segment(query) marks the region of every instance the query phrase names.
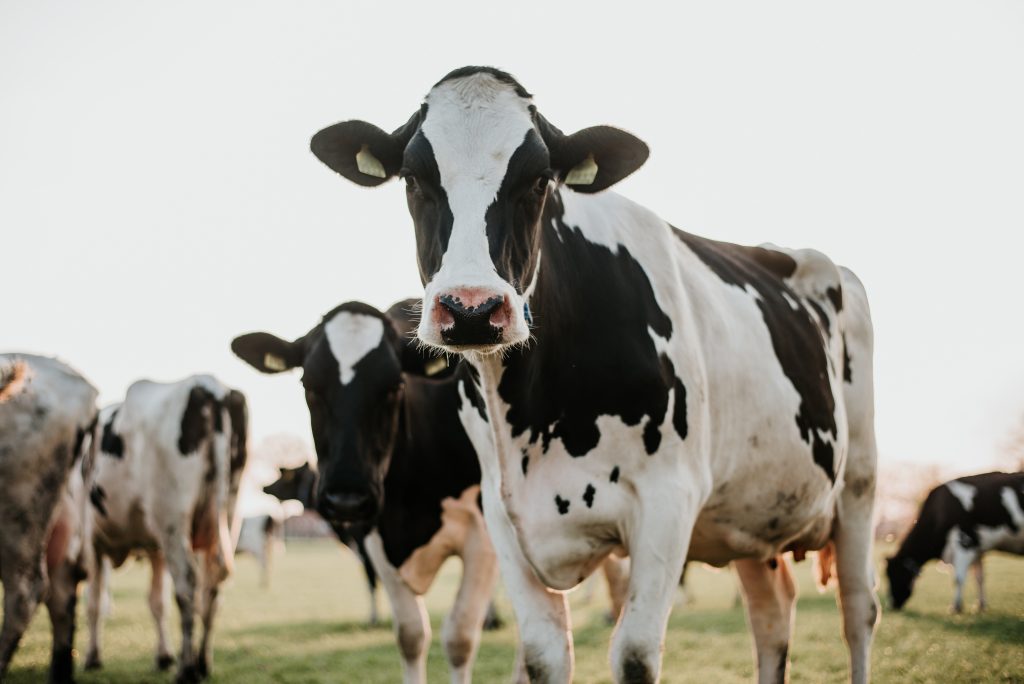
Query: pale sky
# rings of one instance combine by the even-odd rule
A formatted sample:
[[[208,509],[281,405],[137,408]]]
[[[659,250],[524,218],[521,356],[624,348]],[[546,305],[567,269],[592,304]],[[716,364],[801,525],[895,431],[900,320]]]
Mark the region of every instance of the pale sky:
[[[435,80],[466,63],[498,66],[518,76],[546,117],[567,132],[595,124],[617,125],[639,135],[653,150],[648,164],[616,188],[681,228],[721,240],[817,248],[859,273],[871,297],[876,331],[877,430],[883,460],[940,461],[961,471],[987,466],[1024,407],[1024,295],[1020,263],[1024,249],[1024,3],[979,1],[663,3],[531,2],[506,3],[280,2],[0,2],[0,349],[60,355],[84,372],[111,403],[138,377],[166,380],[209,371],[249,395],[254,439],[287,430],[308,439],[307,415],[297,375],[261,376],[230,354],[233,336],[260,328],[289,338],[301,335],[335,304],[356,298],[381,307],[422,292],[415,264],[413,232],[399,183],[364,190],[331,173],[307,151],[310,135],[336,121],[360,117],[389,130],[406,121]]]

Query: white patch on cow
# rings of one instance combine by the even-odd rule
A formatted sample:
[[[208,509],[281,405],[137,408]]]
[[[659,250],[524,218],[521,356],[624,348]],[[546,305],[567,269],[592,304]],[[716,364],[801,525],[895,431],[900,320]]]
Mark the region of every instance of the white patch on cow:
[[[384,331],[383,321],[378,317],[364,314],[344,311],[337,314],[324,324],[324,331],[331,351],[339,366],[340,381],[343,386],[353,380],[355,373],[354,366],[367,354],[378,347],[383,339]]]
[[[973,486],[957,480],[953,480],[945,484],[951,493],[960,501],[966,511],[970,512],[973,508],[973,502],[978,490]]]
[[[438,331],[431,329],[431,312],[436,296],[460,288],[485,289],[510,299],[514,319],[505,334],[506,343],[524,341],[529,335],[524,318],[522,297],[498,275],[491,259],[486,231],[485,211],[494,201],[506,174],[509,161],[533,126],[528,100],[517,95],[513,86],[503,83],[484,72],[444,82],[431,90],[426,99],[427,115],[420,130],[430,143],[453,218],[452,232],[439,270],[425,287],[424,314],[421,319],[420,335],[428,344],[440,343]]]
[[[1011,487],[1003,487],[1001,490],[1001,498],[1003,506],[1010,516],[1011,519],[1018,528],[1024,530],[1024,514],[1017,496]]]
[[[782,295],[785,300],[795,312],[800,309],[800,304],[791,297],[787,292],[783,291]]]

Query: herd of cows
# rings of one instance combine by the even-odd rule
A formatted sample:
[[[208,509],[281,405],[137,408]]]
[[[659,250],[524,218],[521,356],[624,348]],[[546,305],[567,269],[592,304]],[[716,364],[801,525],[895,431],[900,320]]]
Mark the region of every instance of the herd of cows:
[[[601,567],[609,576],[617,622],[609,657],[616,682],[657,682],[666,625],[686,560],[732,566],[739,576],[753,634],[758,682],[786,682],[796,594],[789,562],[816,550],[820,580],[835,576],[852,682],[868,682],[871,640],[880,615],[871,553],[876,480],[871,323],[865,291],[856,276],[816,251],[718,243],[674,228],[646,209],[606,190],[646,162],[647,145],[622,130],[599,125],[567,135],[542,116],[521,84],[495,68],[466,67],[439,80],[406,123],[392,133],[360,120],[334,124],[313,136],[311,150],[326,166],[361,186],[403,178],[415,233],[423,296],[382,311],[360,302],[342,303],[296,341],[257,331],[232,340],[234,354],[263,374],[301,369],[318,468],[283,472],[270,491],[313,507],[363,556],[371,587],[378,577],[389,597],[406,682],[424,682],[430,626],[423,599],[445,558],[461,556],[464,575],[441,634],[454,683],[468,680],[499,573],[514,609],[519,634],[518,679],[536,682],[569,682],[574,668],[566,592]],[[0,570],[4,588],[0,681],[39,601],[45,602],[53,625],[52,682],[72,681],[77,584],[88,579],[89,668],[101,666],[99,621],[107,569],[140,552],[153,564],[150,604],[157,627],[157,666],[174,664],[165,633],[162,583],[167,570],[182,621],[177,682],[199,681],[211,671],[211,632],[220,585],[231,571],[241,526],[234,512],[247,456],[248,414],[245,395],[204,374],[173,383],[135,382],[121,403],[96,411],[97,391],[61,361],[25,354],[0,355]],[[902,607],[924,562],[941,557],[956,568],[958,610],[966,572],[991,548],[1024,554],[1024,474],[993,473],[948,482],[929,495],[917,523],[887,567],[892,606]],[[196,615],[203,624],[197,648],[194,637]]]

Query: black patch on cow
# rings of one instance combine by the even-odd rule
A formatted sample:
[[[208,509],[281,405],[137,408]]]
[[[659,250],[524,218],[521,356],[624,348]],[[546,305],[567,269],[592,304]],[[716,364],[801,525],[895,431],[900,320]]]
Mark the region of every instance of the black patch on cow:
[[[770,570],[776,570],[778,567],[778,562],[777,558],[772,558],[767,561],[767,564]]]
[[[842,336],[843,352],[844,356],[843,363],[843,378],[846,383],[852,383],[852,377],[851,358],[849,354],[848,346],[846,341],[845,332]]]
[[[223,401],[223,405],[229,415],[232,429],[231,440],[231,449],[230,470],[232,474],[239,473],[244,468],[247,458],[248,413],[246,397],[241,392],[232,389],[228,392]],[[221,412],[217,410],[218,420]]]
[[[687,394],[686,389],[682,382],[677,378],[675,378],[674,386],[675,396],[675,401],[673,411],[673,425],[677,433],[681,439],[685,439],[688,434],[688,423],[686,403]]]
[[[559,495],[555,494],[555,501],[559,514],[564,515],[568,513],[570,505],[570,501],[563,499]]]
[[[199,386],[193,386],[190,391],[187,403],[181,419],[180,434],[178,445],[179,450],[182,455],[188,455],[197,451],[200,444],[210,436],[214,429],[214,414],[219,412],[216,400],[212,394],[204,388]]]
[[[524,476],[527,474],[529,461],[529,455],[524,451],[522,456],[521,465],[522,473]]]
[[[759,294],[757,304],[770,335],[774,351],[783,371],[800,396],[800,405],[795,420],[803,440],[811,446],[814,459],[831,480],[835,479],[832,447],[825,448],[825,441],[819,433],[826,433],[836,439],[835,403],[829,379],[829,364],[825,339],[829,331],[828,315],[821,309],[821,321],[816,322],[805,305],[793,310],[786,298],[798,302],[803,300],[783,281],[795,272],[797,264],[788,254],[758,247],[745,247],[698,237],[676,229],[675,233],[723,282],[741,289],[752,288]]]
[[[106,492],[101,485],[94,484],[91,489],[89,495],[89,499],[91,503],[98,512],[105,517],[108,515],[105,505]]]
[[[587,507],[588,508],[592,508],[595,494],[596,494],[596,490],[592,484],[588,484],[583,495],[583,499]]]
[[[1007,526],[1016,533],[1018,527],[1011,513],[1004,505],[1002,498],[1004,488],[1012,489],[1019,506],[1024,507],[1024,472],[1010,473],[993,472],[959,478],[955,481],[977,488],[969,512],[945,484],[939,485],[928,494],[913,526],[903,541],[897,553],[889,560],[887,568],[891,592],[898,608],[909,597],[915,577],[926,562],[941,557],[951,531],[956,527],[959,543],[967,548],[974,548],[981,542],[979,527],[992,527]]]
[[[596,421],[600,415],[618,416],[626,425],[635,426],[646,417],[652,427],[644,432],[644,446],[649,451],[660,444],[660,428],[668,409],[669,391],[683,383],[675,376],[671,363],[656,350],[650,332],[667,339],[673,334],[671,318],[658,306],[648,275],[622,244],[616,251],[588,241],[580,228],[564,224],[560,195],[554,191],[547,202],[542,221],[546,227],[541,234],[543,260],[531,304],[537,323],[530,348],[508,351],[498,393],[509,406],[506,417],[514,437],[528,432],[530,444],[540,442],[545,452],[553,438],[560,438],[570,456],[584,456],[598,444],[601,435]],[[674,417],[674,424],[686,423]]]
[[[619,482],[620,468],[616,465],[612,470],[609,479],[610,482],[615,483]]]
[[[623,684],[654,684],[655,679],[642,658],[638,653],[629,652],[625,655],[622,667],[622,680]]]
[[[442,185],[433,149],[429,141],[421,131],[412,137],[404,152],[402,174],[406,182],[406,198],[409,211],[414,223],[418,261],[421,279],[425,284],[440,268],[442,258],[447,249],[454,223],[454,219],[446,192]]]
[[[434,88],[448,81],[454,80],[482,73],[488,74],[500,82],[512,86],[519,97],[530,99],[533,97],[515,78],[508,73],[492,67],[482,66],[466,66],[453,70],[447,74],[433,86]]]
[[[838,312],[843,309],[843,300],[841,286],[834,287],[828,287],[826,290],[826,295],[833,305],[834,309]]]
[[[114,432],[113,427],[113,423],[116,416],[120,409],[115,409],[111,413],[107,421],[103,427],[100,445],[101,451],[104,453],[117,458],[123,458],[124,452],[124,443],[120,435]]]
[[[788,658],[788,645],[784,645],[780,650],[778,658],[778,662],[776,670],[777,676],[777,681],[781,684],[785,682],[785,677]]]

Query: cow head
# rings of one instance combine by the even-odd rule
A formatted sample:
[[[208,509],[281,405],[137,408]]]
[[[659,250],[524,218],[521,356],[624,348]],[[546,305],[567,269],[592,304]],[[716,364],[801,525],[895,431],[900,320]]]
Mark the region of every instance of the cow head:
[[[895,610],[900,610],[910,597],[920,569],[917,563],[908,558],[896,556],[887,559],[886,568],[890,591],[890,605]]]
[[[562,182],[578,192],[601,192],[642,166],[648,155],[647,145],[629,133],[606,126],[591,127],[567,136],[536,112],[531,95],[508,74],[488,67],[466,67],[450,73],[431,89],[422,108],[391,135],[364,121],[346,121],[321,130],[311,140],[311,150],[327,166],[359,185],[375,186],[397,175],[405,180],[408,206],[415,226],[420,275],[425,288],[418,336],[424,343],[451,351],[494,352],[529,340],[532,321],[528,304],[541,262],[540,240],[543,209],[553,188]]]
[[[310,414],[313,439],[318,461],[319,479],[314,491],[317,509],[330,523],[343,524],[368,521],[376,516],[383,502],[383,482],[389,466],[403,404],[404,372],[427,374],[427,359],[407,340],[401,337],[389,319],[379,310],[359,302],[348,302],[328,313],[320,324],[302,337],[290,342],[264,332],[245,334],[232,341],[232,349],[240,358],[264,373],[275,373],[302,367],[302,381]]]
[[[308,464],[304,464],[300,467],[291,469],[285,468],[279,468],[279,478],[274,482],[264,487],[263,491],[267,494],[271,495],[282,501],[291,500],[297,500],[306,508],[312,508],[316,507],[315,491],[317,480],[317,472]]]

